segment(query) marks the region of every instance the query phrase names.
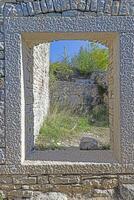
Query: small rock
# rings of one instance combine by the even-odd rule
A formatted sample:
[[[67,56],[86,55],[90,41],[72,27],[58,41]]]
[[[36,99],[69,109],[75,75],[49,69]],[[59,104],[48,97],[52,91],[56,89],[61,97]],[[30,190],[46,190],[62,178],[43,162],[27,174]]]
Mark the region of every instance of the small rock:
[[[98,141],[94,138],[90,136],[85,136],[81,138],[80,143],[80,150],[95,150],[99,149],[99,145],[100,146]]]

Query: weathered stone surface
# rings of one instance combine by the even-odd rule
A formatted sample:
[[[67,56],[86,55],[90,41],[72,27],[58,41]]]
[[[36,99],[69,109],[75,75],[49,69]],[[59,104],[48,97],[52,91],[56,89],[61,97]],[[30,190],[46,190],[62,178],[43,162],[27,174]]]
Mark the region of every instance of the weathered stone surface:
[[[112,0],[106,0],[105,3],[105,5],[104,12],[108,14],[111,14],[112,8]]]
[[[53,1],[54,5],[54,8],[56,12],[61,12],[62,10],[62,0],[55,0]]]
[[[134,184],[122,184],[120,187],[120,191],[121,197],[124,199],[122,200],[130,199],[128,200],[133,200],[134,198]]]
[[[119,176],[119,182],[122,184],[134,184],[134,175],[123,175]]]
[[[60,184],[64,184],[62,185],[67,184],[79,184],[80,182],[80,177],[78,176],[72,175],[74,176],[69,175],[71,176],[67,175],[69,176],[50,176],[49,180],[51,184],[57,184],[55,185]]]
[[[40,5],[40,1],[38,0],[36,1],[34,1],[33,4],[35,13],[38,14],[42,13],[42,11]]]
[[[0,164],[3,164],[5,161],[5,148],[0,148]]]
[[[4,184],[8,184],[6,185],[11,184],[13,183],[12,178],[11,176],[5,176],[7,175],[3,176],[0,176],[0,185]],[[0,189],[3,189],[1,186]],[[10,189],[10,188],[9,187],[9,189]]]
[[[26,176],[16,175],[17,176],[13,176],[13,183],[16,184],[30,184],[28,185],[32,184],[36,184],[36,180],[37,182],[36,177],[30,177]]]
[[[62,11],[63,11],[71,9],[70,4],[70,0],[62,0]]]
[[[22,10],[23,12],[23,16],[29,16],[28,8],[26,3],[21,3]]]
[[[48,176],[39,176],[38,179],[38,183],[41,184],[45,184],[49,183],[48,178]]]
[[[31,2],[27,2],[26,6],[27,5],[28,12],[30,16],[36,15],[35,14],[36,12],[34,10],[33,3]]]
[[[120,6],[119,1],[114,1],[112,5],[112,15],[118,15],[119,13],[119,4]]]
[[[6,4],[4,8],[4,16],[23,16],[23,14],[22,9],[20,4]]]
[[[90,136],[84,136],[86,137],[82,137],[80,141],[80,149],[83,150],[94,150],[99,149],[100,146],[98,141],[94,138]]]
[[[9,197],[18,198],[30,198],[32,196],[33,192],[29,191],[16,190],[12,190],[7,193]]]
[[[48,7],[47,9],[46,1],[45,0],[41,0],[40,3],[42,12],[44,13],[48,12]]]
[[[128,0],[124,0],[124,2],[121,2],[120,7],[119,13],[120,15],[124,15],[125,16],[129,14],[128,6],[127,1]]]
[[[0,51],[4,50],[4,42],[0,42]]]
[[[78,4],[78,10],[85,11],[87,3],[86,4],[86,0],[80,0]]]
[[[91,3],[91,9],[90,7],[91,11],[96,12],[97,12],[97,0],[92,0]]]
[[[49,12],[53,12],[54,11],[54,7],[53,2],[52,0],[46,0],[47,7]]]
[[[42,199],[47,200],[69,200],[69,199],[66,194],[58,193],[54,192],[48,193],[45,194],[40,192],[36,192],[35,194],[34,192],[33,198],[32,196],[31,200],[44,200]]]

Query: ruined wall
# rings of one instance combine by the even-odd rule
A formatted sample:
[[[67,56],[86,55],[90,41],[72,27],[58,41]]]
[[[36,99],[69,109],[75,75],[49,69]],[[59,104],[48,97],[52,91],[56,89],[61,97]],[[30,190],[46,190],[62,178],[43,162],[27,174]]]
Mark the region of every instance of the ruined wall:
[[[25,134],[26,148],[25,146],[28,155],[28,148],[29,150],[34,148],[34,141],[39,133],[40,128],[42,125],[44,119],[47,114],[49,106],[49,45],[48,43],[40,44],[36,46],[30,47],[23,40],[22,51],[23,58],[22,61],[23,68],[24,84],[24,90],[25,112]]]
[[[83,111],[88,112],[93,106],[97,106],[98,104],[105,103],[108,107],[108,82],[107,77],[105,72],[103,73],[96,73],[96,76],[94,72],[91,77],[87,79],[81,78],[75,78],[74,80],[70,81],[55,81],[51,88],[50,89],[50,104],[52,105],[56,103],[62,107],[67,106],[75,110]],[[98,87],[101,86],[105,89],[105,92],[102,94],[99,93],[99,91]],[[97,81],[98,78],[98,83]],[[100,82],[99,80],[100,78]]]
[[[33,94],[34,102],[33,106],[34,120],[34,135],[35,139],[39,132],[39,130],[42,124],[44,119],[48,112],[49,106],[49,43],[43,43],[45,44],[40,44],[34,47],[33,50]]]
[[[134,186],[134,175],[133,158],[131,158],[132,162],[128,167],[127,161],[122,165],[119,163],[90,163],[66,165],[60,165],[59,163],[53,166],[51,163],[47,166],[44,162],[41,166],[37,160],[33,165],[29,165],[30,161],[28,161],[28,164],[22,165],[17,161],[18,155],[16,153],[16,159],[13,163],[9,161],[8,153],[17,147],[18,143],[21,143],[21,138],[19,138],[19,130],[18,130],[16,139],[13,134],[9,138],[10,140],[14,139],[14,143],[9,146],[7,138],[10,134],[5,124],[5,117],[10,121],[8,117],[10,108],[14,104],[4,104],[7,102],[9,90],[14,91],[15,98],[18,98],[18,81],[16,84],[16,73],[15,68],[17,61],[12,58],[13,64],[8,71],[9,75],[5,74],[5,62],[4,53],[12,39],[16,40],[18,34],[6,36],[9,39],[6,47],[4,45],[4,40],[5,38],[4,31],[7,27],[3,27],[4,17],[9,16],[14,16],[18,17],[23,16],[28,18],[35,15],[39,17],[43,15],[50,16],[56,15],[59,16],[69,16],[70,21],[71,23],[71,16],[81,16],[85,17],[91,15],[95,16],[94,21],[94,26],[96,26],[96,16],[106,15],[111,16],[115,15],[126,16],[130,16],[134,15],[134,5],[132,0],[126,0],[114,1],[110,0],[78,1],[68,0],[64,1],[56,0],[51,1],[47,0],[35,1],[21,1],[9,0],[5,5],[5,1],[0,2],[0,83],[0,192],[4,199],[12,200],[19,199],[31,199],[34,195],[34,199],[38,199],[38,195],[50,200],[60,197],[62,200],[76,197],[76,199],[89,199],[123,199],[123,200],[130,199],[134,200],[134,194],[133,190]],[[123,86],[121,91],[122,93],[122,102],[125,95],[129,101],[129,107],[123,107],[124,103],[122,105],[122,109],[121,113],[123,116],[127,108],[127,117],[129,116],[128,113],[131,113],[130,108],[132,109],[132,105],[131,93],[133,91],[128,89],[133,85],[126,86],[129,83],[130,73],[133,80],[132,68],[129,62],[133,56],[130,51],[129,44],[133,50],[133,33],[126,35],[121,32],[121,43],[123,50],[121,55],[123,60],[121,63],[123,66],[121,73],[121,78],[127,80]],[[132,113],[128,120],[126,116],[121,119],[124,126],[128,128],[128,132],[125,137],[123,136],[122,141],[125,143],[130,142],[129,147],[131,148],[125,150],[121,149],[126,156],[126,161],[133,150],[133,146],[132,148],[133,141],[127,140],[128,134],[130,134],[130,139],[133,132],[130,132],[132,125],[133,116]],[[10,76],[15,85],[14,90],[8,79],[6,79],[6,85],[8,85],[8,90],[4,87],[5,75],[9,78]],[[20,44],[13,43],[13,45],[10,49],[10,57],[15,51],[17,54],[15,47]],[[16,120],[15,112],[11,120],[12,121],[11,128],[15,128]],[[126,30],[130,29],[133,25],[125,23]],[[124,31],[124,24],[122,24],[121,31]],[[108,30],[113,30],[113,24],[110,24],[112,28]],[[50,24],[52,28],[56,25]],[[6,57],[6,64],[9,64]],[[116,198],[115,195],[120,196],[119,198]],[[123,94],[125,90],[124,87],[126,88],[126,92]],[[133,23],[133,17],[131,23]],[[9,158],[11,159],[13,155]]]

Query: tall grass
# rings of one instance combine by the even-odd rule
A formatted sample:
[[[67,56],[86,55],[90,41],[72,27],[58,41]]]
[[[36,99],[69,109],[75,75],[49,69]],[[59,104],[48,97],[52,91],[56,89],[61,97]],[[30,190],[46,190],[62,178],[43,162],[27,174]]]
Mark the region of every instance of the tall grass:
[[[43,126],[41,127],[39,136],[37,140],[37,145],[41,148],[44,146],[46,146],[46,148],[55,148],[60,147],[62,142],[66,140],[72,140],[77,134],[77,136],[82,132],[86,132],[90,131],[90,125],[87,117],[85,116],[81,116],[77,115],[71,111],[71,110],[66,107],[63,108],[65,109],[60,109],[60,107],[58,106],[53,106],[51,109],[51,110],[47,117],[44,121]]]

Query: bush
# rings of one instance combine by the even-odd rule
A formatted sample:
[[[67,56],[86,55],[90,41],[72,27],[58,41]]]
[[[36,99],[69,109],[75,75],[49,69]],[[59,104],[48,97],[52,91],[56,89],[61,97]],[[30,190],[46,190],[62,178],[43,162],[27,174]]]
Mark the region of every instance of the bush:
[[[108,49],[103,49],[93,43],[91,46],[91,49],[87,48],[85,48],[81,47],[79,53],[72,58],[72,65],[76,71],[77,71],[82,75],[89,75],[94,71],[106,71],[108,67]]]
[[[105,104],[102,104],[98,105],[94,107],[93,108],[90,113],[89,116],[89,121],[96,126],[104,127],[108,127],[109,123],[109,115],[107,106]]]
[[[52,81],[59,80],[57,79],[62,80],[69,80],[71,75],[73,74],[73,70],[71,69],[70,65],[64,62],[55,62],[57,63],[52,63],[50,66],[50,80]]]

